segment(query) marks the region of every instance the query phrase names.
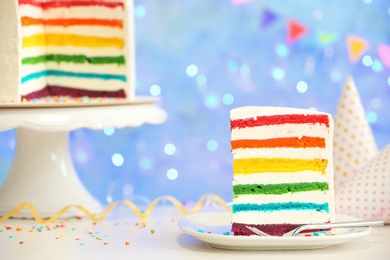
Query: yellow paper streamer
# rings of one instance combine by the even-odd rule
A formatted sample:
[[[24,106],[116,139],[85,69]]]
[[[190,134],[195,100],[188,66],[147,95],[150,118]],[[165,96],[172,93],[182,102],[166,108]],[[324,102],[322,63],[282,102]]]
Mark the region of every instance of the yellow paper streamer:
[[[204,202],[208,199],[214,201],[228,211],[231,211],[231,209],[223,199],[216,195],[212,194],[205,194],[200,198],[191,211],[188,211],[182,203],[181,203],[175,198],[171,196],[166,196],[158,197],[148,205],[147,209],[143,213],[136,204],[128,200],[114,202],[109,205],[98,218],[90,212],[84,207],[79,205],[71,206],[66,206],[58,212],[49,218],[43,219],[38,213],[36,209],[33,204],[25,202],[19,205],[4,216],[0,217],[0,221],[3,221],[12,217],[24,208],[27,207],[31,212],[33,217],[37,222],[41,224],[45,224],[54,222],[62,216],[67,211],[72,208],[76,208],[83,212],[87,217],[96,222],[104,220],[113,208],[122,203],[129,207],[139,218],[146,218],[150,216],[153,211],[160,201],[166,200],[170,202],[182,212],[186,215],[200,211]]]

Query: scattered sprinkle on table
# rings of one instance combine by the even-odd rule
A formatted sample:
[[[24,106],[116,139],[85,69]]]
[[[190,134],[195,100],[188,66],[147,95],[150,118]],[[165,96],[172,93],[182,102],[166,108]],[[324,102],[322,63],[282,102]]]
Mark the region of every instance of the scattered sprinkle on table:
[[[204,230],[199,229],[198,232],[200,233],[204,233]]]
[[[130,245],[130,243],[131,242],[127,241],[125,243],[126,246]]]
[[[19,244],[24,244],[24,241],[20,241]]]
[[[223,231],[223,235],[229,235],[231,233],[228,231],[224,232]]]

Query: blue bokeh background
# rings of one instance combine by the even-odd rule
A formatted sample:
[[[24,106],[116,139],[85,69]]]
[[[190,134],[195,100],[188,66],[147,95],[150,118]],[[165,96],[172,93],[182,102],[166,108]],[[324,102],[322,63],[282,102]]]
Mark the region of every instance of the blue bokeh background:
[[[386,0],[354,0],[350,1],[324,0],[303,0],[299,1],[277,0],[171,0],[167,1],[147,0],[135,0],[136,40],[136,67],[137,95],[155,96],[162,98],[157,104],[167,112],[169,117],[164,124],[118,129],[108,128],[101,131],[80,129],[70,133],[70,153],[80,178],[88,190],[103,204],[122,199],[131,199],[141,195],[151,199],[164,195],[171,195],[181,200],[196,200],[205,193],[214,193],[229,201],[231,197],[232,159],[230,152],[229,109],[245,105],[280,106],[312,108],[334,114],[347,77],[351,75],[354,79],[380,150],[390,143],[390,70],[378,54],[378,46],[383,45],[390,46],[390,2]],[[0,185],[4,182],[12,162],[15,144],[15,131],[0,132]],[[348,56],[347,38],[350,34],[367,42],[369,47],[355,63]],[[288,23],[292,18],[307,27],[307,34],[293,43],[287,40]],[[273,20],[265,20],[271,15]]]

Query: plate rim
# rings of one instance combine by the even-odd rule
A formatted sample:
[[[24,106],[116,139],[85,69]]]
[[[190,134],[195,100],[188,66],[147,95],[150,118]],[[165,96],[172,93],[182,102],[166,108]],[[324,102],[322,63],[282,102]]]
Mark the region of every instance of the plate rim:
[[[371,227],[361,228],[356,229],[357,232],[343,234],[339,234],[334,236],[316,236],[284,237],[278,237],[244,236],[238,236],[208,233],[203,233],[189,229],[184,226],[184,221],[191,222],[190,218],[197,215],[204,215],[217,214],[221,216],[226,216],[232,214],[229,212],[200,212],[183,216],[179,219],[178,224],[181,231],[201,241],[209,244],[214,247],[223,248],[229,248],[224,242],[234,242],[248,243],[259,242],[258,246],[248,245],[244,245],[230,248],[232,249],[239,248],[256,248],[260,250],[266,248],[271,248],[271,250],[276,248],[282,250],[285,248],[292,249],[290,248],[304,249],[306,247],[300,243],[304,242],[317,244],[316,246],[310,245],[306,249],[317,248],[322,248],[332,246],[332,245],[345,243],[353,239],[365,236],[371,234]],[[284,243],[289,242],[294,243],[289,246],[276,246],[262,245],[261,242],[276,242]],[[347,215],[336,214],[339,216],[345,216]],[[350,218],[358,219],[356,218],[349,216]]]

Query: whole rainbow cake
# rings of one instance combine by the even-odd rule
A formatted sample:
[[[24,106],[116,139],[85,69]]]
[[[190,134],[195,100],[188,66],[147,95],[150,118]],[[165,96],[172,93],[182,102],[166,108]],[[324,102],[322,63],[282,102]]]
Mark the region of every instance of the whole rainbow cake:
[[[0,33],[2,37],[0,41],[0,102],[18,102],[31,100],[49,96],[92,97],[99,97],[132,98],[134,89],[133,85],[134,71],[133,6],[132,0],[0,0]]]
[[[233,183],[232,230],[235,235],[251,235],[255,234],[245,226],[253,226],[271,235],[279,236],[303,224],[334,222],[333,154],[332,145],[334,124],[331,115],[324,113],[310,110],[289,108],[248,106],[234,109],[230,111],[231,142],[233,158]]]

